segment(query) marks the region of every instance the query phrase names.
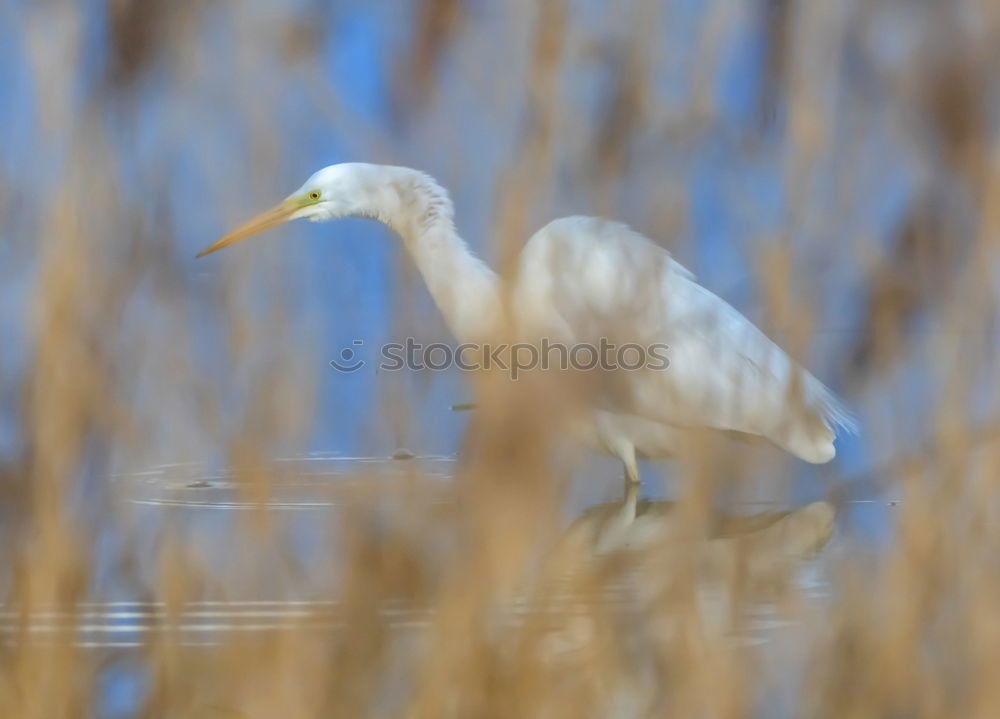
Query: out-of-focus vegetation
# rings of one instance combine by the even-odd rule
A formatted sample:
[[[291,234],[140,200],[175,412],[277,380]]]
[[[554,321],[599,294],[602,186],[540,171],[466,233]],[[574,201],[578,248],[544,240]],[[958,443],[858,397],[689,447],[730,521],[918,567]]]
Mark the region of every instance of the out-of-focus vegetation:
[[[632,1],[286,3],[116,0],[103,2],[11,2],[0,8],[0,580],[4,616],[0,658],[0,717],[122,716],[201,717],[855,716],[990,717],[1000,714],[1000,462],[996,307],[1000,268],[1000,7],[988,0],[950,2]],[[847,396],[863,418],[863,432],[822,475],[808,475],[824,491],[898,500],[882,527],[859,535],[842,526],[826,595],[804,595],[789,566],[828,538],[827,504],[730,535],[711,509],[718,498],[762,475],[776,494],[803,471],[710,439],[676,462],[676,525],[651,545],[591,562],[594,512],[566,536],[561,513],[571,474],[545,430],[552,397],[531,387],[483,387],[449,501],[432,501],[417,468],[402,483],[360,473],[351,486],[349,511],[317,510],[330,544],[306,558],[293,521],[267,506],[290,472],[275,462],[352,427],[419,441],[431,387],[390,376],[375,380],[376,401],[325,375],[325,359],[341,347],[316,328],[355,322],[363,295],[391,294],[390,324],[416,334],[442,332],[411,271],[340,265],[351,250],[333,238],[307,245],[273,237],[209,265],[192,257],[230,222],[283,196],[320,165],[350,159],[410,165],[429,171],[454,192],[461,231],[501,269],[542,222],[569,212],[615,215],[664,245]],[[166,507],[143,513],[121,498],[111,474],[174,459],[226,463],[244,507],[206,534]],[[275,630],[222,632],[207,647],[186,641],[177,627],[193,603],[266,597],[330,601]],[[125,598],[163,604],[138,646],[90,646],[78,635],[92,602]],[[779,652],[738,640],[747,615],[763,595],[797,629]],[[135,692],[122,709],[108,704],[124,677]],[[401,604],[421,617],[402,630],[392,608]],[[709,584],[723,601],[714,611],[702,600]],[[70,618],[45,632],[46,612]],[[228,549],[222,565],[210,558],[216,542]]]

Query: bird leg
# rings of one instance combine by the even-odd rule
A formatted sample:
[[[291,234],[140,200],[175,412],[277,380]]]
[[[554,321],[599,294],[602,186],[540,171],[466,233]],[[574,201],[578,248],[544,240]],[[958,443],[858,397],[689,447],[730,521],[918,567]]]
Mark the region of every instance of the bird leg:
[[[639,476],[634,454],[634,449],[630,444],[620,443],[617,448],[624,465],[624,495],[621,507],[602,528],[597,539],[597,550],[599,554],[603,554],[626,547],[628,543],[628,528],[637,517],[637,504],[640,486]]]
[[[629,444],[622,447],[621,457],[624,465],[624,490],[622,512],[622,518],[627,522],[633,521],[637,515],[637,504],[640,486],[640,478],[636,462],[634,445]]]

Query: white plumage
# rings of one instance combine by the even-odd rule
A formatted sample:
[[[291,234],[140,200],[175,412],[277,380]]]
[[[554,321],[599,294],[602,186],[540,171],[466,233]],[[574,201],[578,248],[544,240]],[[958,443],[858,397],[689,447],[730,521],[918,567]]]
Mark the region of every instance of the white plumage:
[[[615,344],[668,345],[669,368],[611,372],[607,386],[597,394],[595,407],[575,423],[585,440],[623,459],[627,478],[637,483],[636,452],[652,457],[670,455],[689,431],[711,428],[763,436],[807,462],[820,463],[833,459],[836,429],[852,429],[851,419],[832,393],[726,302],[698,284],[693,275],[656,244],[616,222],[596,218],[573,217],[556,220],[537,232],[523,248],[512,288],[514,318],[522,334],[570,343],[598,343],[602,337]],[[484,342],[498,339],[501,313],[499,279],[460,239],[453,224],[453,209],[446,192],[429,176],[407,168],[351,163],[321,169],[283,203],[222,238],[201,255],[218,250],[285,220],[302,217],[317,221],[347,216],[367,216],[389,225],[400,235],[450,329],[461,342]]]
[[[515,292],[518,318],[530,318],[536,333],[561,333],[563,341],[595,343],[603,336],[648,347],[655,344],[668,345],[669,368],[620,372],[614,379],[615,392],[604,395],[608,413],[625,415],[619,422],[623,434],[635,434],[636,449],[649,456],[663,455],[674,438],[671,429],[707,427],[764,436],[807,462],[822,463],[834,458],[835,429],[852,427],[850,417],[828,389],[813,376],[796,366],[786,353],[729,304],[697,283],[692,273],[674,260],[664,249],[620,223],[591,217],[570,217],[553,221],[532,237],[521,254]],[[643,422],[665,424],[660,441],[655,427],[642,427]]]

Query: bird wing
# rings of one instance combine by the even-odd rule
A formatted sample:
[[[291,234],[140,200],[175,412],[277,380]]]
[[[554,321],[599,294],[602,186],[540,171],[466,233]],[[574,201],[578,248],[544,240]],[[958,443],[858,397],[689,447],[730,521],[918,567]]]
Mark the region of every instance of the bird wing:
[[[831,392],[814,377],[799,367],[769,338],[729,304],[697,283],[693,274],[674,260],[666,250],[620,223],[599,218],[571,217],[554,221],[536,233],[522,251],[514,293],[516,315],[527,333],[575,344],[599,344],[602,340],[620,349],[629,344],[638,345],[619,357],[634,366],[638,352],[646,352],[647,363],[641,369],[602,372],[597,399],[602,408],[673,425],[716,428],[765,436],[806,461],[823,462],[833,458],[836,427],[851,428],[852,420]],[[651,356],[658,352],[670,363],[664,368]]]

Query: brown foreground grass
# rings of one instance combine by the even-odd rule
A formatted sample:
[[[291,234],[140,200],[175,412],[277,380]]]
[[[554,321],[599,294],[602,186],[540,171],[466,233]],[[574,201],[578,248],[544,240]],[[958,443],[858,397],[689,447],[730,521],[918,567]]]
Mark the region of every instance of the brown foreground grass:
[[[414,1],[410,21],[392,26],[395,9],[373,4],[374,23],[389,26],[372,57],[390,75],[386,118],[373,122],[325,76],[364,74],[358,63],[338,70],[324,48],[341,44],[358,8],[316,2],[264,9],[223,2],[26,3],[0,10],[12,43],[11,94],[26,104],[4,109],[0,154],[0,270],[5,285],[0,363],[0,582],[5,620],[0,652],[0,718],[49,719],[108,715],[109,676],[128,674],[141,686],[127,715],[146,717],[596,717],[615,716],[992,717],[1000,715],[1000,458],[996,342],[1000,176],[997,112],[1000,12],[988,0],[948,3],[709,2],[691,16],[687,2],[615,2],[605,15],[581,3]],[[699,256],[694,192],[701,156],[714,153],[728,216],[764,310],[754,317],[803,358],[830,321],[820,309],[828,299],[861,318],[825,345],[824,376],[839,380],[865,419],[863,440],[879,469],[865,496],[898,499],[872,548],[841,524],[840,550],[823,563],[829,587],[817,600],[797,580],[801,560],[822,549],[834,531],[834,500],[748,520],[719,517],[717,500],[761,475],[780,501],[798,468],[707,440],[675,463],[677,503],[645,505],[636,525],[616,530],[613,506],[562,521],[572,465],[555,460],[545,423],[550,399],[514,391],[482,406],[465,443],[452,502],[424,502],[418,470],[402,485],[360,472],[352,509],[329,516],[330,550],[318,575],[295,546],[293,523],[266,505],[286,478],[273,458],[302,450],[314,425],[320,356],[297,314],[296,265],[271,242],[237,257],[217,276],[188,260],[218,224],[285,190],[277,179],[312,171],[320,127],[357,158],[425,167],[455,189],[460,218],[484,234],[500,267],[541,222],[569,209],[620,216],[654,238],[682,238],[669,247],[685,260]],[[257,509],[237,514],[217,538],[192,534],[182,512],[143,514],[121,501],[112,471],[222,454],[236,475],[235,495]],[[178,628],[195,602],[252,598],[331,600],[275,630],[222,633],[212,646],[193,646]],[[124,594],[162,606],[139,647],[85,647],[78,632],[89,604]],[[370,416],[355,421],[394,439],[419,439],[426,385],[389,379]],[[724,88],[744,57],[726,54],[750,36],[761,44],[763,68],[748,105],[732,111]],[[407,269],[394,281],[397,328],[422,333],[426,317],[410,309],[416,283]],[[748,641],[760,606],[796,628],[782,640]],[[765,199],[748,176],[780,184],[778,217],[760,218]],[[836,463],[820,479],[834,497],[847,480]],[[46,611],[69,617],[56,632],[36,631]],[[410,606],[420,619],[403,626],[386,607]],[[224,569],[208,560],[215,540],[228,547]],[[348,318],[356,307],[331,307],[329,317]]]

